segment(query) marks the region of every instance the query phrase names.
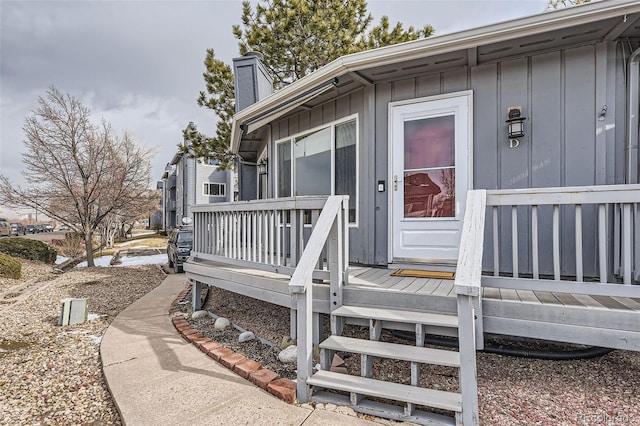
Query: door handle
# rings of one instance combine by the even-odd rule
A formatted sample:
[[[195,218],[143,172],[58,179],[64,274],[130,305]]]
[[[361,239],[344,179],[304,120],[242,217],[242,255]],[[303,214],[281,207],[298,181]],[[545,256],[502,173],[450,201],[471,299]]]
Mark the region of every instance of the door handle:
[[[393,180],[393,185],[394,191],[397,191],[398,189],[398,176],[396,175],[394,175]]]

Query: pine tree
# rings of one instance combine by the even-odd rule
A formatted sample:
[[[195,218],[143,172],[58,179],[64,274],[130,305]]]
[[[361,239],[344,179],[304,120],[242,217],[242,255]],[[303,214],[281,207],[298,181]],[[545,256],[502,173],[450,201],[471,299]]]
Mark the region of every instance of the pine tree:
[[[421,30],[410,27],[405,30],[400,22],[391,27],[388,17],[383,16],[379,24],[370,28],[374,18],[367,11],[367,0],[261,0],[254,10],[248,1],[243,2],[241,24],[232,26],[233,33],[239,44],[239,54],[243,55],[249,52],[260,52],[263,56],[263,61],[274,80],[274,89],[280,89],[337,58],[344,55],[430,36],[435,30],[427,24]],[[233,156],[228,152],[231,130],[231,120],[235,112],[233,75],[231,67],[215,57],[214,49],[208,49],[204,63],[206,70],[203,74],[207,91],[200,92],[197,102],[201,106],[212,109],[218,117],[216,135],[211,137],[203,135],[192,125],[182,133],[189,146],[180,148],[186,153],[197,158],[216,158],[222,168],[229,167],[233,162]]]

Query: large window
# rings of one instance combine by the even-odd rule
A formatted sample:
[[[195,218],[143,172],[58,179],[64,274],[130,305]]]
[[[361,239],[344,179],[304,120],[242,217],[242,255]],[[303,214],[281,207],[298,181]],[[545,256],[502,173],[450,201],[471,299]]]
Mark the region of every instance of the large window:
[[[226,196],[226,184],[222,183],[217,183],[203,182],[203,195],[207,196],[224,197]]]
[[[357,167],[357,121],[354,116],[347,119],[337,122],[279,141],[276,146],[276,160],[277,166],[276,177],[277,197],[281,197],[309,195],[349,195],[349,223],[357,223]]]

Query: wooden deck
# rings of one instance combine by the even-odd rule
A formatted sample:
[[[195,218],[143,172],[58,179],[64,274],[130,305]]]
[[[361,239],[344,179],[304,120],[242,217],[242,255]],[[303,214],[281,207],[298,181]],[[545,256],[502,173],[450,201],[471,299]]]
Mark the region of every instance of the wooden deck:
[[[640,350],[640,297],[615,297],[484,287],[483,291],[482,312],[485,333],[560,341],[570,343],[635,350]],[[349,270],[349,282],[344,288],[345,304],[456,314],[454,280],[391,276],[395,269],[353,266]],[[204,260],[191,260],[184,266],[189,278],[210,285],[286,307],[294,308],[288,286],[290,275]],[[329,285],[317,282],[314,286],[313,311],[320,313],[329,313]],[[431,330],[436,335],[439,330]]]

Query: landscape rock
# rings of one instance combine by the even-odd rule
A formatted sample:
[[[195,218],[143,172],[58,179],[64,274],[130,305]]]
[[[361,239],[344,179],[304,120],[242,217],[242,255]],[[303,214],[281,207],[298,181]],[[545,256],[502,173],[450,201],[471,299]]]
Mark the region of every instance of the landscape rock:
[[[229,327],[230,327],[230,321],[227,319],[222,317],[218,317],[220,318],[217,318],[214,324],[214,329],[219,330],[223,330]]]
[[[281,362],[286,363],[296,363],[297,361],[297,347],[296,345],[292,345],[287,347],[278,354],[278,358]]]
[[[240,334],[238,340],[241,343],[249,341],[254,340],[256,337],[254,333],[249,331],[247,331]]]
[[[205,310],[199,310],[192,313],[191,318],[195,320],[208,318],[209,316],[209,312]]]

